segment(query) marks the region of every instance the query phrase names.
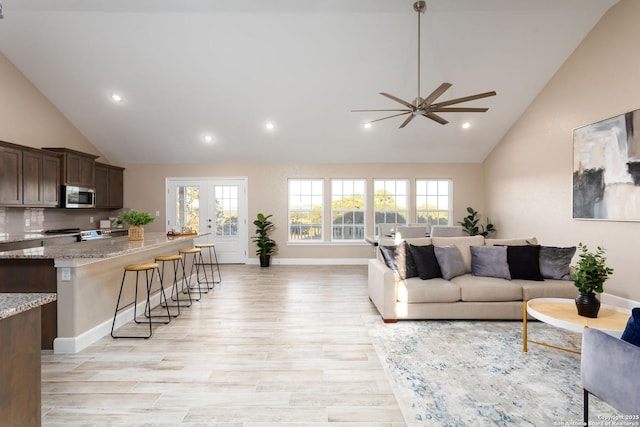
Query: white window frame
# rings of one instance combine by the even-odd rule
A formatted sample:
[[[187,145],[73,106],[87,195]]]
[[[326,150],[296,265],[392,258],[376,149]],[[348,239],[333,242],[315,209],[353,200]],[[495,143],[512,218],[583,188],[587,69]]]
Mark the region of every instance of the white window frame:
[[[453,183],[451,179],[431,179],[421,178],[415,181],[415,190],[416,222],[434,225],[451,225],[452,217],[452,191]],[[432,214],[434,218],[440,218],[442,213],[446,213],[448,222],[444,223],[438,221],[430,220],[429,216]]]
[[[308,243],[314,244],[324,241],[324,179],[312,178],[306,179],[288,178],[288,216],[287,220],[288,228],[287,234],[289,243],[305,244]],[[319,227],[319,233],[308,239],[293,238],[292,228],[295,226],[292,223],[292,216],[296,214],[309,215],[317,214],[321,216],[318,224],[313,224],[317,227],[308,228],[310,232]],[[320,206],[314,210],[313,206]],[[292,189],[293,187],[301,187]]]
[[[367,200],[367,180],[362,178],[352,178],[350,179],[331,179],[331,213],[330,211],[331,226],[330,230],[332,242],[365,242],[366,222]],[[346,208],[334,208],[334,202],[349,197],[353,198],[360,195],[356,188],[358,185],[362,190],[362,195],[363,206],[359,209],[354,207]],[[334,232],[335,227],[342,229],[342,237],[347,229],[352,229],[354,236],[356,228],[361,228],[361,237],[349,239],[345,238],[336,238]],[[336,214],[341,215],[343,219],[350,215],[354,222],[347,224],[344,223],[337,225],[333,222]],[[358,214],[362,218],[361,222],[356,223],[355,219]],[[336,185],[340,185],[339,190]]]
[[[410,195],[411,191],[408,179],[390,178],[373,179],[373,221],[374,233],[377,237],[379,234],[377,223],[395,223],[405,225],[409,223],[410,201]],[[395,209],[376,209],[376,200],[378,191],[382,189],[389,193],[394,200]],[[399,202],[398,198],[403,198],[406,202],[403,210],[397,209]],[[398,194],[398,185],[404,186],[405,194]],[[385,216],[385,221],[377,221],[378,214]],[[403,216],[405,221],[399,221],[397,216]],[[393,217],[395,221],[388,221],[389,217]]]

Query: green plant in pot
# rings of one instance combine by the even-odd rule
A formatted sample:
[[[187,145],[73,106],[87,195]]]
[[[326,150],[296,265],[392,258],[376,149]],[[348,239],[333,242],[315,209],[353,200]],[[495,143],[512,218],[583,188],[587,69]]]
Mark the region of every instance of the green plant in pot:
[[[275,226],[269,219],[273,216],[271,215],[265,215],[261,213],[257,213],[257,219],[252,222],[256,227],[256,234],[253,238],[253,242],[257,245],[258,248],[256,252],[260,259],[260,267],[269,267],[271,254],[277,249],[277,243],[268,236],[273,230]]]
[[[606,265],[605,249],[599,246],[597,247],[595,252],[590,252],[587,246],[579,242],[579,248],[581,252],[577,264],[573,268],[572,278],[576,287],[578,288],[579,296],[575,299],[578,314],[585,317],[596,318],[600,307],[600,302],[594,293],[603,293],[604,283],[614,270]]]
[[[463,228],[470,236],[481,235],[487,237],[491,233],[497,231],[493,225],[488,218],[486,226],[479,224],[480,216],[478,212],[471,207],[467,207],[468,215],[463,220],[458,222]]]
[[[130,225],[128,232],[129,240],[144,240],[144,230],[143,226],[153,222],[155,218],[146,212],[133,210],[129,210],[119,214],[118,219],[119,220]]]

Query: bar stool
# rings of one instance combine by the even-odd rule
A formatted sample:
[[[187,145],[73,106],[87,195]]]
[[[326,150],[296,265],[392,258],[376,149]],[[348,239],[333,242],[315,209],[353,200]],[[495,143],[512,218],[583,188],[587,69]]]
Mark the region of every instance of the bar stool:
[[[216,251],[215,243],[202,243],[200,244],[196,244],[195,247],[201,249],[208,249],[208,258],[209,262],[202,264],[204,270],[207,264],[210,268],[212,282],[204,282],[211,285],[209,289],[213,289],[214,285],[217,283],[221,283],[221,274]],[[215,265],[215,271],[217,271],[219,279],[215,281],[214,267]],[[198,283],[202,283],[199,277],[197,277]],[[215,258],[215,262],[213,261]]]
[[[152,336],[152,323],[159,323],[168,324],[172,318],[166,306],[167,315],[151,315],[151,309],[150,300],[154,274],[157,269],[159,274],[159,265],[156,263],[146,263],[142,264],[125,265],[120,289],[113,320],[111,331],[112,338],[141,338],[146,339]],[[134,322],[138,324],[147,323],[149,327],[149,331],[148,335],[136,335],[132,336],[114,335],[114,331],[116,319],[118,312],[123,310],[133,304],[134,310]],[[137,306],[139,273],[145,271],[146,289],[146,300],[144,312],[145,317],[147,317],[148,321],[137,321]],[[134,301],[120,308],[120,303],[127,273],[131,271],[136,273]],[[160,281],[160,302],[164,296],[165,303],[166,305],[166,297],[162,283]],[[166,319],[166,321],[154,321],[151,319],[161,317]],[[151,271],[151,277],[148,275]]]
[[[189,299],[183,299],[179,298],[178,281],[178,269],[181,264],[182,257],[179,255],[160,255],[155,257],[154,261],[157,263],[162,263],[162,267],[157,271],[159,271],[158,275],[161,283],[164,287],[165,267],[166,262],[172,262],[174,276],[172,289],[171,300],[176,302],[176,304],[168,304],[165,300],[165,305],[160,304],[165,307],[177,308],[177,313],[171,316],[177,318],[180,314],[180,302],[188,302],[188,305],[184,305],[184,307],[190,307],[192,303],[190,292],[188,292]],[[184,283],[184,275],[182,280]]]
[[[202,297],[203,290],[199,283],[197,286],[191,287],[191,278],[195,267],[196,273],[196,281],[199,276],[199,265],[204,263],[202,258],[201,249],[193,247],[195,248],[184,248],[179,250],[179,255],[180,253],[184,279],[182,293],[189,293],[191,288],[198,291],[198,298],[194,300],[199,302]],[[188,255],[192,255],[192,261],[189,275],[186,274],[186,266]],[[207,293],[209,290],[208,286],[205,286],[204,293]],[[205,283],[207,280],[206,275],[206,271],[204,271],[205,279]],[[189,297],[193,299],[193,295]],[[186,292],[185,289],[185,283],[186,285]]]

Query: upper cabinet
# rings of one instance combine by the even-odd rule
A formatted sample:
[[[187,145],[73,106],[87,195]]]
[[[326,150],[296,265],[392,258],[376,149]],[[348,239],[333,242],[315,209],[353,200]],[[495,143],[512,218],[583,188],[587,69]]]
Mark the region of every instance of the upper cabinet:
[[[22,181],[23,177],[22,166],[22,151],[16,145],[0,141],[0,205],[22,205]]]
[[[124,168],[95,162],[95,178],[96,200],[96,208],[102,208],[119,209],[123,207],[123,174]]]
[[[60,155],[32,148],[0,141],[0,156],[1,160],[0,175],[0,205],[9,206],[56,207],[60,205]]]
[[[63,184],[89,188],[95,188],[95,159],[99,157],[94,155],[80,152],[65,148],[52,148],[46,147],[45,150],[59,153],[63,156],[61,177],[62,177]]]
[[[26,150],[22,152],[23,162],[23,200],[22,204],[26,206],[41,206],[56,207],[60,206],[60,156],[53,153],[47,153],[40,150]]]

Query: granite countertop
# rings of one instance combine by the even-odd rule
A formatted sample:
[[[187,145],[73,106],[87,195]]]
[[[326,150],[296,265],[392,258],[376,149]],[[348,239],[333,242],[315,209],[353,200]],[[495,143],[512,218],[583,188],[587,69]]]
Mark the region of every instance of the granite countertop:
[[[162,246],[178,239],[192,239],[204,235],[204,234],[181,237],[168,237],[165,233],[159,232],[146,232],[143,241],[129,241],[127,236],[110,238],[56,245],[0,252],[0,259],[47,259],[64,260],[79,259],[96,260],[138,252],[144,250]]]
[[[57,297],[55,293],[0,293],[0,319],[4,319],[21,313],[48,303],[55,301]]]

